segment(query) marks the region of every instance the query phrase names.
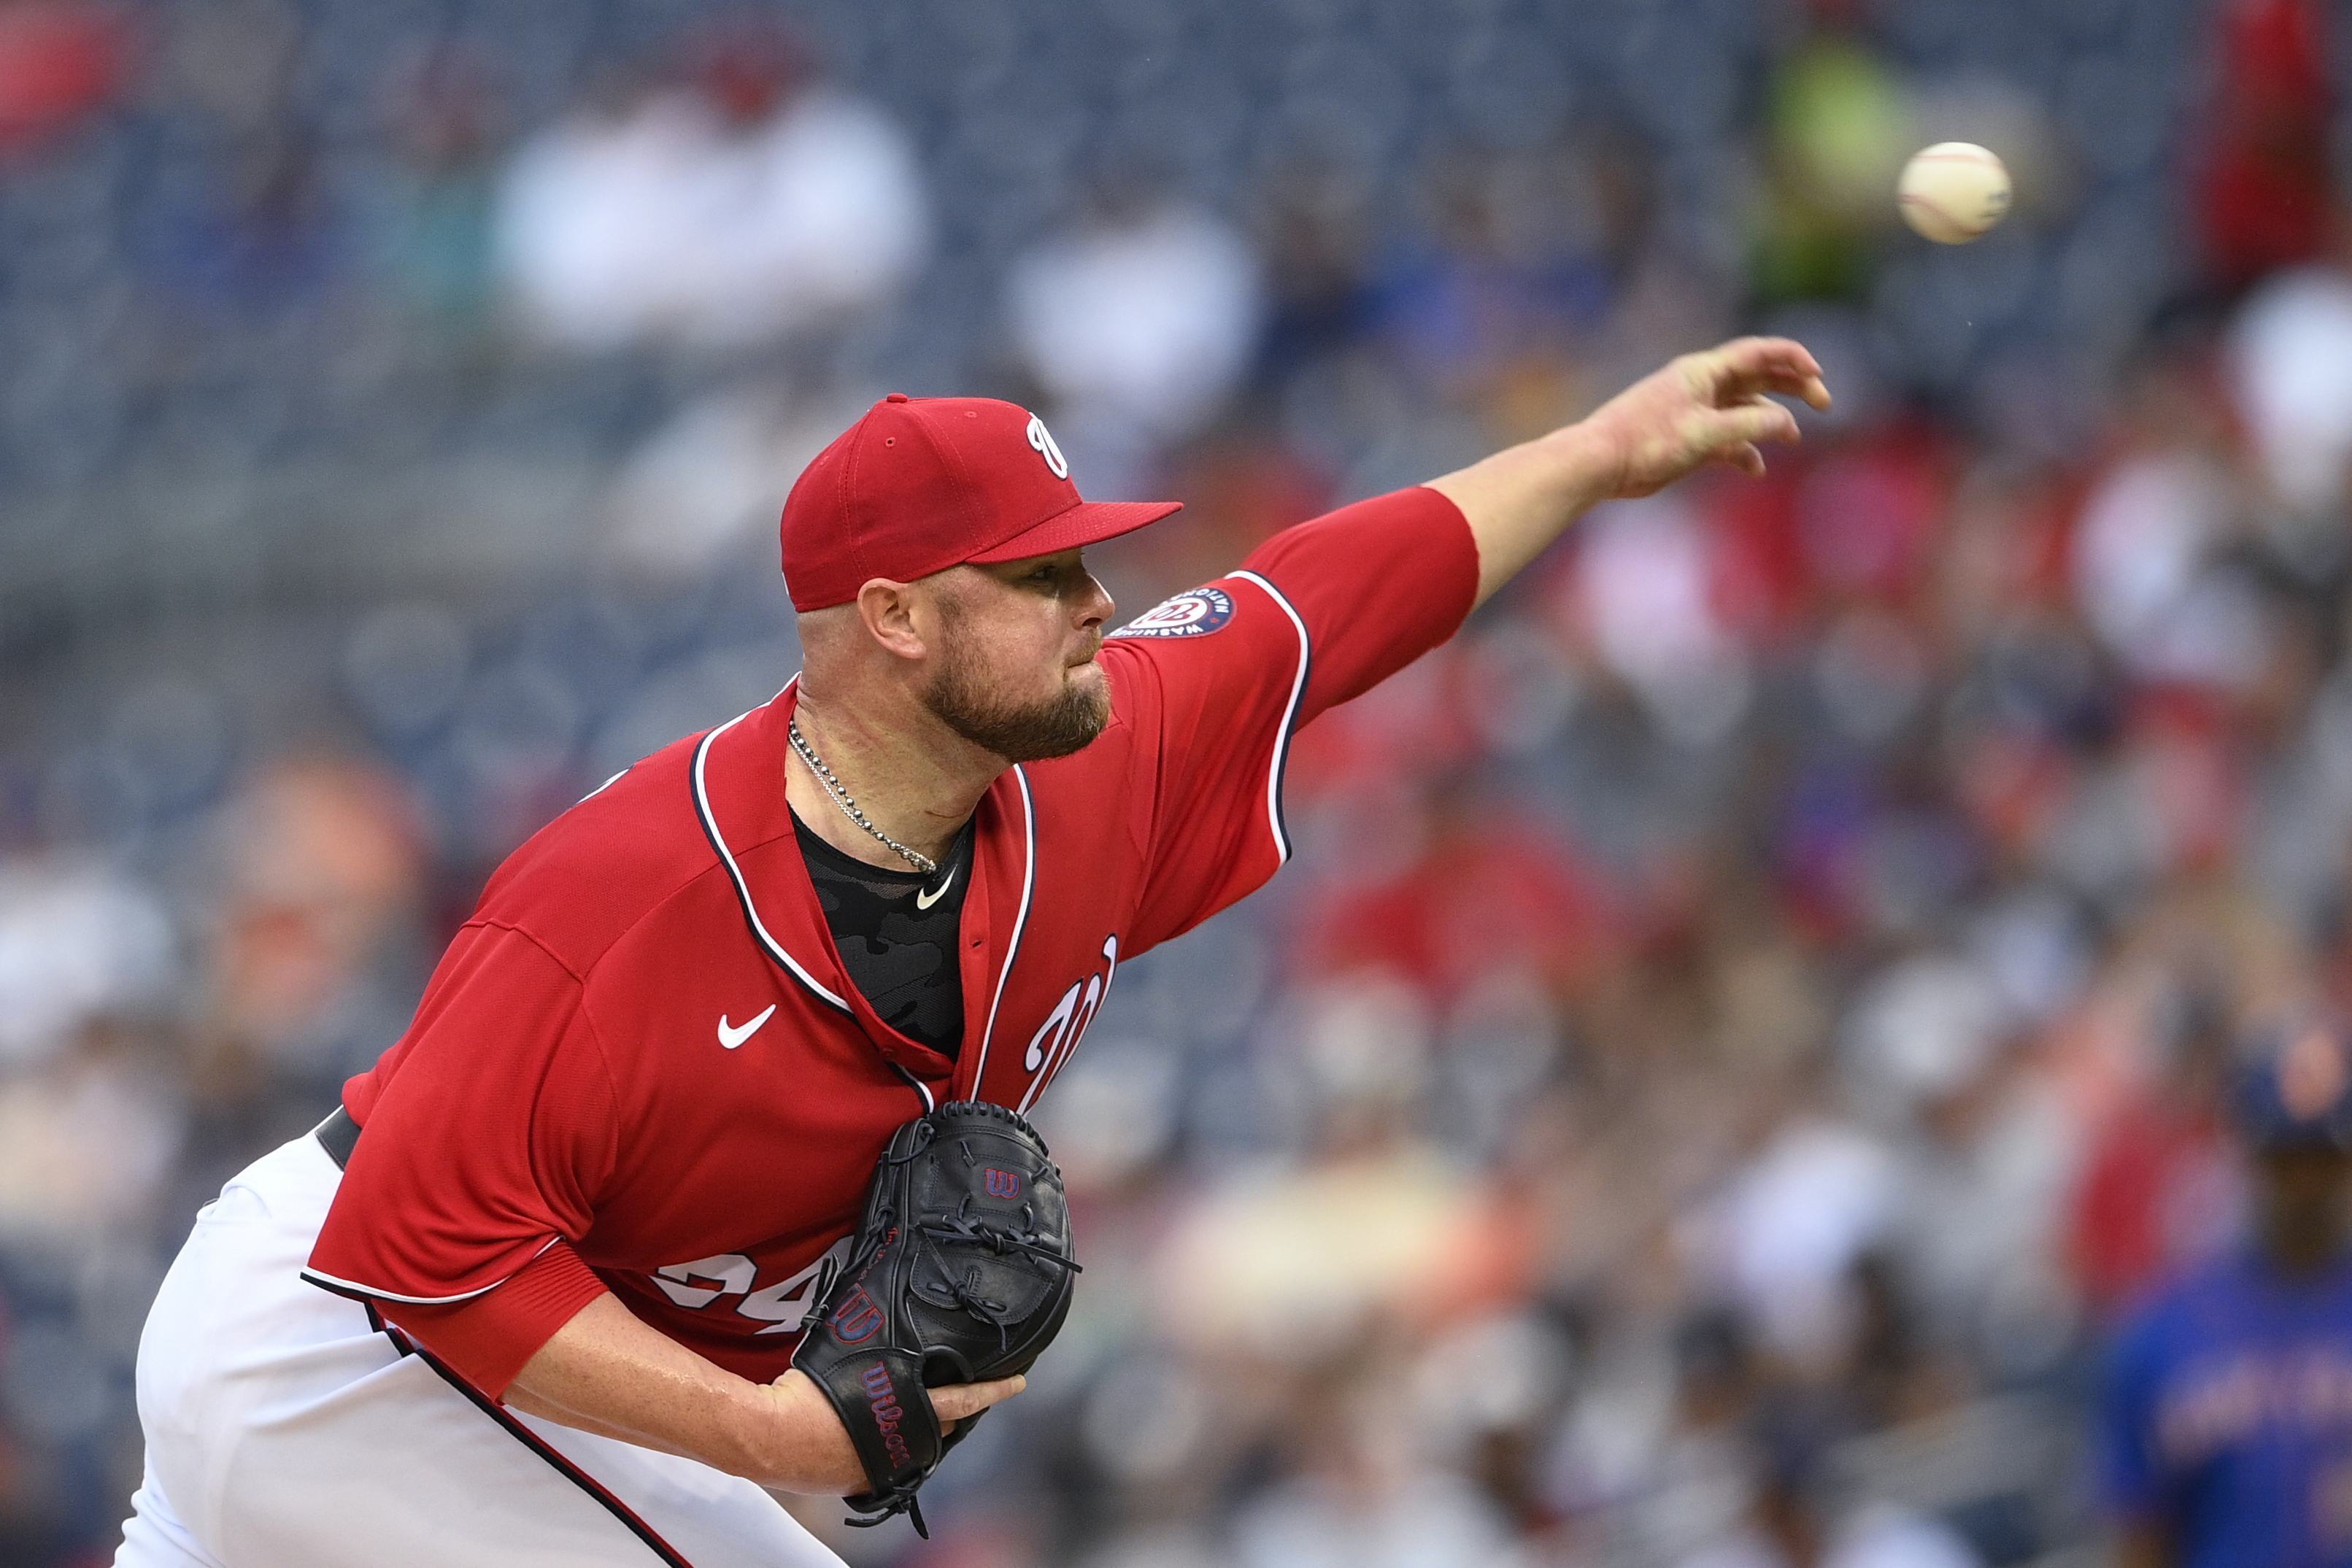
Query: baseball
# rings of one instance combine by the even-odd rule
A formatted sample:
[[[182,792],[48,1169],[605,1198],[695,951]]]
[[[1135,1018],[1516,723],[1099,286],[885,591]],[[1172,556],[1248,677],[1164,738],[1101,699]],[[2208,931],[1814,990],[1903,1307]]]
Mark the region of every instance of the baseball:
[[[1898,185],[1899,208],[1906,224],[1922,236],[1940,244],[1954,245],[1971,242],[1999,224],[2011,207],[2012,193],[2011,177],[2000,158],[1982,146],[1963,142],[1944,142],[1927,147],[1914,155],[1903,170]]]

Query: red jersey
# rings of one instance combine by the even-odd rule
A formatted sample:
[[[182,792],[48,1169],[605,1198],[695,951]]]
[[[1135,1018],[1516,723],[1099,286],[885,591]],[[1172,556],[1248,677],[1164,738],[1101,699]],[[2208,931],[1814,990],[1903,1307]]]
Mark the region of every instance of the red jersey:
[[[1011,768],[982,798],[960,930],[964,1036],[952,1060],[884,1024],[845,974],[801,854],[783,787],[792,687],[767,705],[646,758],[541,830],[501,867],[433,976],[410,1029],[342,1097],[363,1129],[305,1273],[313,1283],[367,1301],[493,1395],[578,1310],[607,1288],[657,1330],[743,1376],[769,1380],[787,1369],[803,1318],[845,1258],[873,1165],[892,1130],[936,1100],[978,1098],[1025,1110],[1072,1055],[1128,958],[1186,930],[1263,883],[1289,855],[1280,805],[1285,755],[1297,725],[1370,687],[1453,633],[1475,597],[1476,549],[1457,509],[1420,487],[1353,506],[1276,536],[1232,576],[1172,599],[1112,634],[1101,651],[1113,711],[1103,735],[1072,757]]]

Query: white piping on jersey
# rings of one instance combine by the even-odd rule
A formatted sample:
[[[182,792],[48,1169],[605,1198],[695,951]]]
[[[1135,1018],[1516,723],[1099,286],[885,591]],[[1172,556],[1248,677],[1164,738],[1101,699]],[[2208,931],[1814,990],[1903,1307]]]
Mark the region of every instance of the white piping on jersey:
[[[584,804],[586,800],[593,799],[633,769],[634,764],[616,772],[574,804]]]
[[[1024,870],[1023,888],[1014,928],[992,997],[972,1082],[976,1095],[984,1081],[988,1051],[1005,987],[1024,931],[1034,890],[1036,841],[1034,801],[1024,769],[1016,764],[1012,770],[1019,785],[1024,814]]]
[[[697,809],[703,827],[733,883],[747,921],[764,950],[819,998],[844,1013],[854,1011],[845,1000],[823,986],[782,947],[762,923],[742,873],[719,831],[707,792],[705,765],[708,753],[717,738],[739,724],[756,707],[708,732],[697,747],[692,765],[692,784]],[[783,690],[789,693],[799,678],[797,674]]]
[[[405,1295],[342,1280],[310,1267],[301,1269],[300,1276],[307,1281],[322,1287],[374,1300],[422,1305],[453,1304],[475,1299],[486,1294],[516,1277],[560,1240],[560,1235],[551,1234],[521,1268],[478,1290],[451,1295],[436,1297]]]
[[[1302,619],[1283,594],[1267,580],[1255,571],[1240,570],[1231,575],[1251,581],[1265,591],[1291,622],[1299,640],[1299,657],[1289,696],[1276,739],[1267,782],[1267,819],[1278,854],[1278,864],[1286,863],[1291,852],[1282,814],[1282,787],[1292,734],[1309,671],[1311,653],[1309,634]]]
[[[909,1086],[915,1090],[922,1102],[926,1114],[937,1110],[937,1103],[932,1091],[926,1082],[900,1065],[886,1057],[886,1061]],[[761,1333],[772,1332],[762,1329]]]

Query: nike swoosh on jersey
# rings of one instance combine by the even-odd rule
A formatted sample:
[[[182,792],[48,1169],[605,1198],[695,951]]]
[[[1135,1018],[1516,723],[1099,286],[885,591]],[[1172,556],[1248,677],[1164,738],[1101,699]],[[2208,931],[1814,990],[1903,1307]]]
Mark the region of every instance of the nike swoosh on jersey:
[[[740,1027],[730,1027],[727,1016],[724,1012],[718,1023],[717,1030],[719,1040],[723,1048],[730,1051],[738,1048],[766,1023],[777,1009],[777,1004],[772,1003],[767,1009]]]
[[[915,900],[918,910],[927,910],[943,897],[955,878],[957,868],[950,868],[947,877],[936,891],[918,890]]]

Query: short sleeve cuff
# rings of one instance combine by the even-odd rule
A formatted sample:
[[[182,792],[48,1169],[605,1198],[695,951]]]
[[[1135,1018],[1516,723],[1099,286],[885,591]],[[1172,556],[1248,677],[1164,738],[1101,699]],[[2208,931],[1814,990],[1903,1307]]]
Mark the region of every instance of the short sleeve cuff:
[[[513,1277],[481,1295],[453,1305],[425,1305],[378,1301],[379,1313],[482,1393],[500,1398],[520,1371],[553,1334],[607,1288],[568,1243],[558,1239]]]

